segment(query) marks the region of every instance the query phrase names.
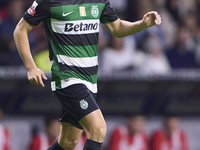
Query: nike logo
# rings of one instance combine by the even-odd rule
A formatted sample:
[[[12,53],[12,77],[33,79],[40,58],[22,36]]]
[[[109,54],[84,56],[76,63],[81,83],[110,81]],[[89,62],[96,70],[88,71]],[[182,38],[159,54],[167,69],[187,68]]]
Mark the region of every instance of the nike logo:
[[[62,17],[65,17],[74,12],[75,11],[71,11],[71,12],[64,14],[66,13],[61,14],[64,16]]]

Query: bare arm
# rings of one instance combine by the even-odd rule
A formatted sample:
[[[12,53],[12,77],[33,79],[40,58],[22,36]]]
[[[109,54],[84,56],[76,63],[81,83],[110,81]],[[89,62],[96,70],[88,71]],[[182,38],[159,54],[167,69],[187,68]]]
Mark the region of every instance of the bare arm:
[[[153,26],[157,24],[157,25],[161,24],[161,18],[159,14],[157,12],[153,11],[144,15],[144,18],[142,20],[135,22],[130,22],[122,20],[119,19],[113,22],[107,23],[104,24],[113,36],[119,37],[119,38],[134,34],[135,33],[139,32],[145,29],[146,28]]]
[[[37,85],[42,85],[40,86],[44,87],[44,82],[43,84],[42,78],[46,80],[47,79],[45,75],[44,76],[44,72],[37,68],[37,67],[34,61],[30,51],[30,48],[27,33],[33,29],[33,26],[29,24],[22,18],[19,22],[14,32],[14,39],[19,53],[21,58],[23,61],[27,69],[28,73],[27,72],[28,79],[31,83]]]

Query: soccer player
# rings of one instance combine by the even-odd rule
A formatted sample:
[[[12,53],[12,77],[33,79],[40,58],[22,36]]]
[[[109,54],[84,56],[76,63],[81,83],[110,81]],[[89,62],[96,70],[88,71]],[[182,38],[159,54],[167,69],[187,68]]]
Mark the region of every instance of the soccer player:
[[[35,65],[31,54],[27,36],[28,32],[32,30],[34,26],[38,25],[42,20],[44,23],[48,39],[50,58],[52,65],[52,72],[51,87],[62,104],[63,108],[60,120],[61,124],[61,130],[59,138],[52,145],[48,150],[72,150],[78,142],[83,130],[86,132],[87,140],[85,143],[84,150],[100,150],[106,133],[106,124],[101,111],[95,100],[97,91],[97,80],[98,58],[98,44],[99,22],[103,23],[107,28],[111,34],[117,37],[124,37],[143,30],[144,29],[161,23],[161,18],[157,12],[153,11],[145,14],[142,20],[135,22],[131,22],[120,20],[114,10],[110,5],[109,0],[35,0],[32,5],[25,13],[23,17],[19,22],[14,32],[14,38],[20,55],[27,69],[28,73],[27,72],[28,79],[32,84],[45,86],[42,79],[47,79],[43,72]]]

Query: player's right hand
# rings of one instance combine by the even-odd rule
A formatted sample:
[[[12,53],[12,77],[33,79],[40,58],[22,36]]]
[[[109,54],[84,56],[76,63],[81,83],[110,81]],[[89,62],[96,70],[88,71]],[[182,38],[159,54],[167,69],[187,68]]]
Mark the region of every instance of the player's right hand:
[[[156,25],[160,25],[162,21],[161,18],[161,16],[155,11],[150,11],[152,12],[148,12],[148,13],[144,15],[143,19],[143,23],[147,29],[148,26],[149,27]]]
[[[31,84],[38,85],[40,86],[45,87],[45,86],[42,79],[47,80],[47,78],[42,70],[41,70],[37,68],[33,68],[35,69],[28,70],[27,74],[28,78],[28,80],[29,80]]]

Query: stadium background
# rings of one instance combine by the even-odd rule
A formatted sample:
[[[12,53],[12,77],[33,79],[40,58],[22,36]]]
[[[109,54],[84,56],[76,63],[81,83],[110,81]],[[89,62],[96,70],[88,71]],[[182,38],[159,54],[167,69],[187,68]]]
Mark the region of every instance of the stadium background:
[[[162,118],[171,115],[175,115],[181,118],[181,127],[187,134],[191,150],[200,150],[200,145],[199,141],[200,137],[200,73],[200,21],[198,16],[200,9],[200,2],[197,0],[109,0],[121,18],[131,21],[135,21],[141,18],[147,11],[154,10],[158,11],[162,17],[163,25],[153,27],[136,34],[123,39],[117,39],[112,37],[102,25],[99,41],[99,85],[98,102],[105,116],[108,126],[108,132],[104,144],[105,150],[109,140],[109,135],[114,127],[124,123],[126,116],[133,115],[143,115],[147,118],[145,128],[149,136],[155,130],[162,127]],[[59,116],[60,105],[50,90],[50,74],[46,38],[42,23],[31,31],[29,35],[31,48],[31,51],[37,64],[47,75],[49,80],[45,81],[46,87],[43,88],[32,85],[27,81],[25,68],[17,52],[12,36],[14,28],[25,10],[31,5],[32,1],[28,1],[0,0],[0,105],[5,113],[2,123],[9,129],[12,136],[12,150],[26,150],[31,138],[32,127],[37,126],[40,131],[44,131],[44,117],[53,115]]]

